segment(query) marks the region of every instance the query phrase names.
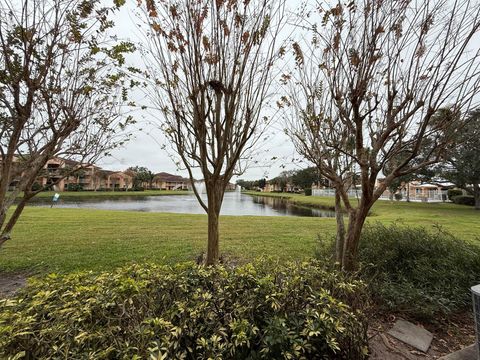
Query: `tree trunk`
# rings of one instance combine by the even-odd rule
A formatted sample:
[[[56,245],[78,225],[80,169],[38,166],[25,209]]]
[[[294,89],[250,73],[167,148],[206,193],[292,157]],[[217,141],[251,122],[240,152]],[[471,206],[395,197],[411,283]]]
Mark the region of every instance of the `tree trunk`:
[[[6,220],[7,215],[8,207],[6,204],[2,203],[1,206],[2,204],[0,211],[0,229],[2,228]],[[1,242],[0,244],[1,246]]]
[[[475,208],[476,210],[480,210],[480,184],[474,184],[474,194]]]
[[[364,205],[360,205],[357,209],[352,210],[349,215],[349,223],[345,241],[343,257],[343,269],[346,271],[352,271],[356,270],[357,266],[357,258],[360,239],[362,229],[368,214],[368,209]]]
[[[339,265],[341,269],[343,265],[344,241],[345,243],[345,228],[342,208],[341,203],[341,198],[339,193],[336,189],[335,194],[335,212],[337,232],[336,233],[336,250],[335,259]]]
[[[0,238],[0,247],[8,240],[11,238],[11,231],[12,231],[22,212],[26,204],[30,198],[26,198],[24,197],[17,206],[14,212],[10,218],[9,219],[6,225],[2,230]]]
[[[208,210],[207,214],[208,218],[208,241],[207,248],[206,265],[215,265],[219,259],[219,216],[224,194],[224,186],[215,182],[211,182],[207,188],[208,206]]]
[[[208,221],[208,241],[206,261],[206,265],[214,265],[218,262],[219,256],[219,215],[214,209],[210,209],[210,205],[209,204]]]
[[[15,200],[20,192],[19,188],[16,188],[13,192],[8,195],[8,197],[4,197],[0,207],[0,228],[1,230],[4,226],[7,220],[7,214],[10,207],[14,204]],[[4,242],[0,241],[0,247],[3,242]],[[7,238],[5,241],[8,240]]]

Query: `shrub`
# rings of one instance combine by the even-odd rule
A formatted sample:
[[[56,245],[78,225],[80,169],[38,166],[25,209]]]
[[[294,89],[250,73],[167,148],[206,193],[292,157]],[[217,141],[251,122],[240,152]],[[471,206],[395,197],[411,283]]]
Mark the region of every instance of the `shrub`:
[[[140,186],[136,186],[132,187],[131,191],[140,191],[138,192],[143,191],[146,189],[144,187]]]
[[[394,196],[396,201],[401,201],[403,197],[402,193],[395,193]]]
[[[67,189],[65,190],[70,191],[81,191],[83,190],[83,186],[80,184],[69,183],[68,185],[67,183]]]
[[[461,195],[459,196],[454,196],[452,199],[452,200],[455,204],[464,205],[474,206],[475,204],[475,200],[473,196],[465,195]]]
[[[462,241],[439,229],[432,233],[423,228],[412,228],[395,225],[387,226],[378,224],[363,228],[359,257],[363,265],[362,273],[369,285],[373,296],[389,310],[399,311],[419,319],[431,320],[436,315],[447,315],[453,312],[471,307],[471,297],[469,288],[474,285],[480,283],[480,248]]]
[[[206,268],[190,264],[183,264],[173,267],[149,265],[136,265],[120,269],[111,273],[80,273],[63,276],[52,275],[40,280],[32,280],[16,299],[4,301],[0,309],[0,358],[22,354],[27,358],[124,359],[154,358],[165,359],[279,359],[283,358],[326,359],[360,359],[366,356],[366,322],[361,310],[365,300],[365,286],[361,282],[349,279],[340,273],[324,269],[319,262],[314,260],[305,263],[280,265],[271,261],[262,261],[233,269],[222,266]]]
[[[305,188],[304,190],[305,196],[312,196],[312,189],[310,188]]]
[[[448,199],[451,201],[453,201],[453,197],[463,195],[463,191],[458,189],[449,189],[447,192]]]
[[[31,188],[31,191],[35,192],[36,191],[40,191],[38,190],[42,189],[42,185],[40,183],[36,182],[34,182]]]

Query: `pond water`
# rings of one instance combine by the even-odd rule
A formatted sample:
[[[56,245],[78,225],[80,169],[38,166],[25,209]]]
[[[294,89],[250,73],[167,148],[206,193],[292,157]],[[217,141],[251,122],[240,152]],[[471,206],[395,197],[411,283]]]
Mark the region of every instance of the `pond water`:
[[[77,208],[132,211],[149,212],[161,212],[176,213],[199,214],[205,213],[194,195],[175,195],[171,196],[128,196],[103,198],[64,197],[60,196],[60,200],[54,206],[60,208]],[[238,192],[226,192],[223,202],[221,214],[239,216],[245,215],[260,216],[297,216],[320,217],[334,217],[334,212],[322,209],[316,209],[294,205],[284,199],[271,197],[253,196],[242,194]],[[34,206],[42,206],[46,207],[51,205],[51,199],[38,198],[31,204]]]

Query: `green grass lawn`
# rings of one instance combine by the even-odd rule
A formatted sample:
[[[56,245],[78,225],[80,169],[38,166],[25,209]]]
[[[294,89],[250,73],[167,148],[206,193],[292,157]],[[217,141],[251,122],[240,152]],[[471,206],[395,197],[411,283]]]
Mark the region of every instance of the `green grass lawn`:
[[[69,272],[76,270],[107,270],[130,262],[152,261],[160,263],[170,263],[195,259],[206,246],[206,215],[169,214],[76,209],[42,208],[28,207],[24,212],[13,234],[12,240],[8,241],[0,252],[0,271],[26,271],[31,273],[49,271]],[[334,218],[223,216],[221,220],[221,251],[235,257],[247,260],[264,255],[278,256],[282,259],[300,259],[312,256],[315,250],[318,235],[333,236],[335,229]],[[480,213],[469,207],[450,204],[434,204],[378,201],[369,220],[387,223],[399,221],[407,225],[431,228],[440,225],[462,239],[480,243]],[[299,204],[318,206],[332,206],[333,199],[292,195],[290,200]]]

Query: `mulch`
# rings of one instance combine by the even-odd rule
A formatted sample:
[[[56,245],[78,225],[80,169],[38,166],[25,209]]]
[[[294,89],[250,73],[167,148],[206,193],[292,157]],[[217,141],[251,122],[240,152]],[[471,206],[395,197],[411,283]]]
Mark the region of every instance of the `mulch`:
[[[423,353],[404,343],[388,335],[387,331],[391,329],[396,320],[402,317],[392,314],[382,314],[374,318],[370,325],[369,334],[369,345],[371,353],[370,359],[377,360],[399,360],[436,359],[468,346],[475,342],[475,336],[474,321],[472,312],[468,311],[453,315],[446,319],[439,318],[435,323],[422,323],[416,322],[410,319],[405,319],[425,328],[433,334],[433,341],[427,353]]]

